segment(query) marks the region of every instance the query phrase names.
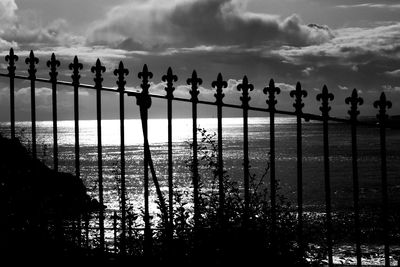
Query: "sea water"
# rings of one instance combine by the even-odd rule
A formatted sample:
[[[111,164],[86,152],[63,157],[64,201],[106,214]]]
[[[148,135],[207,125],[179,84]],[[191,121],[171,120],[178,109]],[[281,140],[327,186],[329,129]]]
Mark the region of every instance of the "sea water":
[[[352,162],[350,125],[339,123],[330,123],[329,128],[330,171],[333,207],[352,206]],[[303,122],[302,140],[303,150],[303,185],[305,206],[313,206],[322,204],[324,199],[324,186],[323,141],[322,124],[317,122]],[[275,122],[276,158],[276,177],[279,182],[280,192],[291,201],[295,202],[297,191],[297,169],[296,118],[278,117]],[[379,130],[375,127],[359,126],[357,138],[361,201],[372,202],[380,198],[381,171]],[[129,199],[137,208],[143,205],[143,136],[140,119],[130,119],[125,121],[126,188]],[[102,152],[104,184],[104,202],[110,211],[118,208],[117,183],[120,159],[120,120],[102,120]],[[186,162],[191,158],[192,119],[174,119],[172,123],[173,159],[173,170],[174,184],[179,188],[191,189],[191,174]],[[81,169],[81,176],[90,193],[96,198],[98,189],[97,120],[80,120],[79,125],[79,138]],[[223,118],[223,148],[224,166],[230,179],[237,181],[239,185],[243,182],[243,118]],[[249,145],[250,173],[255,175],[260,180],[268,167],[270,146],[269,140],[270,126],[268,117],[249,117]],[[149,142],[157,177],[164,193],[168,194],[168,148],[167,119],[149,119],[148,124]],[[400,181],[400,130],[387,129],[387,158],[389,191],[391,199],[397,203]],[[59,168],[63,171],[74,173],[75,151],[74,121],[58,121]],[[39,156],[51,167],[52,161],[53,130],[51,121],[40,121],[36,124]],[[28,145],[31,137],[31,122],[16,122],[16,133]],[[217,133],[217,118],[198,118],[197,127],[204,129],[210,134]],[[200,175],[204,182],[210,181],[213,175],[209,169],[200,167]],[[1,130],[4,135],[9,135],[9,123],[1,123]],[[150,182],[151,198],[155,199],[154,183]],[[264,183],[269,184],[269,176],[267,172]],[[201,136],[199,131],[198,138],[201,146]],[[212,140],[217,141],[216,135]],[[153,202],[152,209],[156,208]]]
[[[350,125],[341,123],[329,123],[329,156],[332,201],[333,211],[352,208],[353,185],[352,176],[351,132]],[[324,160],[322,123],[318,122],[302,122],[303,166],[303,182],[304,208],[311,211],[324,210]],[[381,165],[379,128],[372,126],[359,126],[357,130],[358,164],[360,191],[360,206],[381,203]],[[279,193],[285,197],[296,206],[297,188],[297,145],[296,118],[278,117],[275,122],[276,170],[276,177],[279,182]],[[120,120],[102,120],[102,154],[104,189],[104,203],[107,207],[106,227],[112,227],[111,213],[119,210],[118,198],[120,151]],[[126,186],[128,203],[136,212],[144,209],[143,191],[143,137],[141,121],[137,119],[127,119],[125,123]],[[175,190],[191,192],[192,188],[190,171],[187,162],[191,157],[192,119],[174,119],[172,128],[173,156],[173,179]],[[270,126],[268,117],[249,117],[249,146],[250,172],[258,180],[263,179],[264,185],[269,186],[269,174],[268,167],[270,147]],[[97,120],[80,120],[79,125],[79,136],[81,176],[91,196],[98,198]],[[243,182],[243,118],[223,118],[223,150],[224,166],[230,179],[242,186]],[[149,119],[148,128],[150,148],[158,180],[166,199],[168,192],[168,148],[167,119]],[[398,206],[400,202],[400,130],[387,129],[387,160],[389,205]],[[75,146],[74,121],[58,121],[59,170],[67,172],[75,173]],[[36,123],[38,155],[48,166],[52,167],[53,130],[51,121],[40,121]],[[31,122],[16,122],[16,134],[28,148],[31,143]],[[205,130],[212,135],[217,133],[217,118],[198,118],[197,127]],[[341,257],[355,247],[351,245],[346,250],[346,244],[335,248],[335,262],[340,263],[343,258],[354,263],[355,257]],[[206,186],[213,178],[211,169],[203,167],[204,162],[200,161],[200,179]],[[150,210],[154,215],[157,211],[155,187],[150,177]],[[0,123],[1,132],[5,137],[10,135],[10,123]],[[363,264],[374,264],[382,261],[382,255],[368,259],[363,259]],[[380,247],[370,246],[364,250],[380,251]],[[106,231],[106,238],[112,240],[112,231]],[[203,145],[202,135],[198,132],[199,145]],[[217,141],[216,134],[212,140]]]

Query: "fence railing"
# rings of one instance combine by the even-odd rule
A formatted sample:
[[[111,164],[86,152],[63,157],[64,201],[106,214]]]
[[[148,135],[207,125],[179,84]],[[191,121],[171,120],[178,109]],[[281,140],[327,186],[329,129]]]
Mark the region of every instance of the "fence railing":
[[[37,82],[51,84],[52,94],[53,143],[53,170],[59,170],[57,124],[57,86],[73,86],[75,143],[75,175],[81,177],[79,134],[79,88],[96,90],[98,169],[98,193],[100,205],[104,205],[103,190],[101,96],[103,91],[112,92],[119,96],[121,180],[121,195],[122,209],[121,218],[120,253],[126,253],[126,238],[129,231],[126,227],[127,217],[125,203],[126,186],[125,181],[126,170],[125,150],[124,99],[125,95],[136,97],[142,121],[144,141],[144,230],[145,231],[144,252],[150,251],[152,235],[149,206],[149,167],[154,177],[154,170],[147,138],[148,133],[147,122],[152,99],[162,99],[167,101],[168,143],[168,208],[165,202],[161,203],[165,213],[171,239],[173,230],[173,185],[172,106],[174,101],[191,103],[192,108],[193,192],[194,226],[198,225],[199,215],[198,147],[197,138],[197,105],[209,105],[217,107],[219,214],[220,223],[224,223],[224,206],[225,194],[223,186],[224,175],[222,129],[223,108],[241,109],[243,113],[243,145],[244,209],[243,224],[248,223],[249,197],[249,178],[248,111],[257,111],[269,114],[270,164],[270,194],[272,229],[274,234],[276,225],[276,205],[275,148],[275,115],[295,116],[297,122],[297,220],[298,242],[301,248],[303,241],[303,199],[302,120],[312,120],[321,121],[323,125],[323,149],[326,219],[326,235],[329,265],[333,265],[331,188],[328,125],[330,121],[346,123],[351,125],[352,162],[354,219],[356,243],[357,266],[361,266],[361,232],[360,228],[359,183],[357,160],[357,127],[366,123],[358,121],[359,106],[363,104],[363,100],[354,88],[351,95],[344,100],[350,107],[348,113],[351,118],[339,118],[330,116],[330,102],[335,98],[325,85],[321,93],[317,95],[317,100],[321,101],[320,114],[303,113],[303,99],[308,94],[298,82],[295,89],[289,93],[294,100],[294,111],[278,110],[276,96],[281,92],[272,79],[263,91],[267,96],[267,108],[249,106],[250,93],[254,88],[245,75],[237,88],[242,93],[240,106],[223,102],[224,95],[223,90],[227,85],[220,72],[211,87],[216,89],[215,102],[199,100],[199,87],[202,83],[195,70],[187,81],[190,86],[190,99],[174,97],[174,84],[179,78],[173,74],[172,68],[168,68],[166,75],[162,76],[162,81],[166,83],[166,95],[150,94],[150,81],[153,76],[145,64],[138,76],[142,81],[141,92],[126,90],[126,77],[129,73],[122,62],[113,72],[117,79],[117,89],[103,86],[103,75],[106,69],[98,58],[91,70],[94,75],[94,85],[80,84],[80,72],[83,68],[76,55],[70,66],[72,82],[58,80],[57,68],[61,65],[53,53],[48,63],[50,79],[36,77],[38,60],[32,50],[25,62],[28,66],[28,76],[16,75],[16,62],[18,57],[11,48],[5,59],[8,63],[8,73],[0,73],[0,77],[9,78],[10,98],[10,114],[11,138],[16,138],[15,113],[15,80],[30,80],[31,95],[32,157],[37,158],[36,143],[36,121],[35,86]],[[388,117],[385,111],[392,106],[383,92],[373,106],[378,109],[377,121],[380,131],[382,206],[382,217],[383,221],[385,265],[390,265],[388,210],[388,191],[386,157],[386,129]],[[104,211],[101,209],[99,216],[99,248],[103,251],[105,247]],[[272,244],[277,237],[272,233]],[[114,216],[114,229],[118,225]]]

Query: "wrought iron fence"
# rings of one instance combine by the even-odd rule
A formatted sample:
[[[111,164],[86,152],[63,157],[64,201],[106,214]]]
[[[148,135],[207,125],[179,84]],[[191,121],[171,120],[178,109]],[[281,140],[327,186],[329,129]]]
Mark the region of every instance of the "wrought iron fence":
[[[223,108],[241,109],[243,113],[243,145],[244,209],[243,224],[248,223],[249,197],[249,177],[248,112],[253,110],[269,114],[270,166],[270,193],[272,232],[273,234],[277,225],[276,212],[276,205],[275,148],[275,115],[295,116],[297,123],[297,219],[298,245],[303,246],[303,203],[302,120],[313,120],[323,122],[323,147],[326,220],[326,237],[329,266],[333,266],[331,189],[329,150],[329,132],[328,125],[330,121],[351,124],[354,227],[357,261],[357,265],[361,267],[361,232],[360,228],[359,183],[357,160],[357,127],[367,123],[358,121],[359,106],[363,104],[363,100],[354,88],[351,95],[345,99],[345,103],[350,105],[349,114],[350,118],[339,118],[330,116],[330,102],[335,98],[325,85],[321,93],[317,95],[317,100],[321,102],[320,115],[303,112],[303,99],[308,94],[298,82],[295,89],[289,93],[294,100],[294,111],[278,110],[276,96],[281,92],[272,79],[263,91],[267,96],[267,108],[249,106],[250,93],[254,88],[245,75],[237,88],[242,93],[240,106],[223,102],[224,95],[223,90],[227,85],[220,72],[211,86],[216,90],[214,102],[200,100],[198,97],[200,93],[199,87],[202,83],[195,70],[187,81],[190,86],[190,99],[174,97],[174,84],[179,78],[173,74],[172,68],[168,68],[166,75],[162,76],[162,81],[166,83],[166,95],[151,94],[149,81],[154,77],[145,64],[138,76],[141,81],[142,92],[126,90],[126,83],[125,79],[129,72],[121,61],[113,73],[117,78],[117,89],[103,86],[103,74],[106,70],[99,59],[91,69],[94,74],[94,85],[80,83],[80,72],[83,68],[76,55],[69,67],[72,72],[72,82],[58,80],[57,68],[61,66],[53,52],[48,63],[50,79],[36,77],[38,59],[32,50],[25,62],[28,66],[28,76],[16,75],[16,62],[19,58],[11,48],[5,59],[8,63],[8,73],[0,73],[0,77],[9,78],[10,98],[10,114],[11,138],[16,138],[15,113],[15,80],[30,80],[31,98],[32,156],[37,158],[36,141],[36,121],[35,86],[36,82],[51,84],[52,92],[53,146],[53,170],[59,170],[57,128],[57,85],[73,87],[75,143],[75,176],[81,177],[79,134],[79,88],[96,90],[98,169],[98,194],[100,205],[104,205],[103,190],[101,96],[103,91],[111,92],[119,95],[121,186],[121,218],[114,214],[112,228],[105,227],[104,211],[100,209],[98,219],[99,231],[98,244],[100,251],[105,251],[105,230],[113,230],[115,243],[119,232],[119,250],[114,246],[116,252],[123,254],[127,253],[126,238],[132,234],[132,220],[126,210],[125,185],[126,168],[125,149],[125,126],[124,101],[125,95],[136,97],[142,121],[144,141],[144,228],[135,230],[144,231],[144,253],[150,253],[152,234],[149,207],[149,167],[154,179],[155,174],[147,138],[148,134],[148,114],[152,98],[166,100],[167,104],[168,136],[168,208],[165,202],[161,203],[162,212],[168,222],[168,229],[171,239],[173,231],[173,182],[172,107],[174,101],[192,103],[192,142],[193,168],[192,173],[193,191],[194,227],[198,225],[199,215],[198,147],[197,132],[197,105],[209,105],[217,107],[217,123],[219,206],[219,219],[222,224],[224,220],[225,193],[223,186],[224,175],[222,129]],[[377,121],[380,132],[382,207],[385,265],[390,265],[388,210],[388,193],[386,151],[386,129],[388,118],[387,111],[392,105],[383,92],[373,106],[378,109]],[[70,227],[79,227],[78,243],[83,246],[89,246],[89,232],[91,228],[87,218],[83,218],[83,225],[81,219]],[[272,244],[277,237],[272,234]],[[86,241],[81,240],[82,235]]]

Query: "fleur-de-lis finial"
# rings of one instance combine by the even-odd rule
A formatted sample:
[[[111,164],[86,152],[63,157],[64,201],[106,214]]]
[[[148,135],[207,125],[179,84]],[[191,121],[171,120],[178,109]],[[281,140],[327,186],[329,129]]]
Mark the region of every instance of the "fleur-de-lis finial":
[[[378,119],[381,123],[382,124],[387,120],[388,116],[386,113],[386,108],[389,109],[392,107],[392,103],[391,102],[386,100],[386,96],[384,92],[382,92],[379,100],[375,101],[373,105],[374,105],[375,108],[379,108],[379,113],[377,116]]]
[[[101,63],[100,59],[97,59],[95,66],[92,66],[91,68],[91,72],[95,74],[95,78],[94,79],[97,90],[101,90],[103,80],[102,75],[106,70],[106,69]]]
[[[307,97],[307,91],[303,90],[302,89],[300,82],[297,82],[295,90],[290,91],[290,95],[291,97],[295,97],[295,102],[293,105],[294,109],[295,107],[296,112],[301,114],[302,112],[302,108],[304,107],[304,103],[302,101],[302,97]]]
[[[74,62],[69,64],[69,69],[73,71],[73,74],[71,76],[74,86],[79,85],[79,81],[81,76],[80,76],[79,72],[82,68],[83,70],[83,66],[79,61],[77,56],[75,56],[73,61]]]
[[[249,91],[253,91],[254,90],[254,86],[253,85],[248,83],[248,79],[246,75],[243,78],[242,83],[238,84],[237,89],[238,91],[242,91],[242,95],[240,98],[240,99],[242,102],[242,107],[247,108],[249,107],[249,102],[251,99],[251,97],[249,97]]]
[[[151,105],[152,101],[151,102],[151,97],[149,97],[149,88],[150,86],[149,81],[153,76],[152,72],[148,71],[148,68],[146,64],[144,64],[142,71],[138,73],[138,78],[143,80],[142,81],[141,88],[142,88],[142,92],[137,97],[137,105],[141,106],[139,107],[149,109]]]
[[[126,85],[125,76],[129,74],[129,70],[125,68],[123,63],[124,62],[120,61],[118,68],[113,71],[114,75],[118,78],[116,82],[118,86],[119,91],[124,91],[125,85]]]
[[[220,105],[223,104],[223,99],[225,95],[223,92],[223,88],[227,88],[228,85],[226,81],[224,81],[221,73],[219,73],[217,77],[217,80],[212,82],[211,86],[214,88],[216,88],[216,94],[214,94],[214,95],[216,99],[216,103]]]
[[[150,80],[153,76],[153,73],[149,71],[148,70],[147,64],[144,64],[142,71],[138,73],[138,78],[143,80],[142,81],[141,88],[147,93],[150,86],[149,83],[149,78]]]
[[[9,55],[6,55],[5,58],[6,61],[9,62],[9,66],[7,68],[9,72],[9,73],[12,77],[15,73],[16,68],[15,66],[15,62],[18,61],[18,56],[14,54],[14,52],[13,48],[10,48],[10,50]]]
[[[351,96],[346,98],[345,101],[346,104],[350,104],[351,106],[349,112],[348,110],[348,114],[350,115],[351,120],[355,121],[360,113],[358,110],[358,105],[362,105],[363,103],[363,99],[360,97],[359,97],[356,89],[353,89],[352,94]]]
[[[275,94],[280,94],[280,88],[276,87],[275,88],[275,83],[273,79],[271,79],[269,83],[269,86],[263,89],[264,94],[268,94],[268,100],[266,100],[266,102],[268,105],[270,110],[273,111],[275,110],[275,106],[277,103],[277,101],[275,97]]]
[[[35,79],[36,78],[36,74],[37,70],[35,66],[35,65],[39,63],[39,59],[38,58],[34,56],[34,54],[33,50],[31,50],[28,58],[25,59],[25,63],[29,65],[28,71],[30,80],[31,79]]]
[[[49,73],[51,81],[56,81],[58,73],[56,68],[60,66],[60,61],[56,59],[55,55],[56,54],[52,53],[51,58],[48,62],[47,60],[47,67],[51,68]]]
[[[199,79],[195,70],[193,70],[191,78],[188,78],[187,80],[187,84],[190,85],[191,85],[191,90],[189,91],[191,95],[191,101],[193,102],[197,102],[199,93],[198,86],[200,86],[202,84],[202,80],[200,77]]]
[[[175,82],[179,79],[178,78],[177,76],[173,74],[172,69],[170,66],[167,71],[167,74],[162,76],[162,80],[163,82],[167,82],[167,87],[165,87],[165,91],[167,92],[167,98],[169,99],[173,99],[173,93],[175,89],[175,87],[173,87],[173,82]]]
[[[323,100],[322,101],[322,106],[320,107],[320,111],[321,111],[323,116],[328,118],[329,112],[331,109],[331,107],[329,105],[329,99],[331,102],[334,98],[334,96],[333,94],[328,92],[328,89],[326,85],[325,84],[322,90],[322,93],[318,94],[316,98],[319,101]]]

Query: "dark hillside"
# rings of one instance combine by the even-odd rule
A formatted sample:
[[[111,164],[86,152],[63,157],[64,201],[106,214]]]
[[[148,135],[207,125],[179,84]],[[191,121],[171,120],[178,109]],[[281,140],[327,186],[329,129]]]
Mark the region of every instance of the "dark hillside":
[[[0,243],[0,253],[10,257],[28,255],[38,257],[44,254],[58,256],[69,252],[66,247],[68,243],[65,239],[65,227],[72,220],[89,213],[99,208],[98,202],[89,197],[82,180],[71,174],[54,171],[38,160],[34,160],[19,140],[11,140],[0,136],[0,231],[2,239]]]

